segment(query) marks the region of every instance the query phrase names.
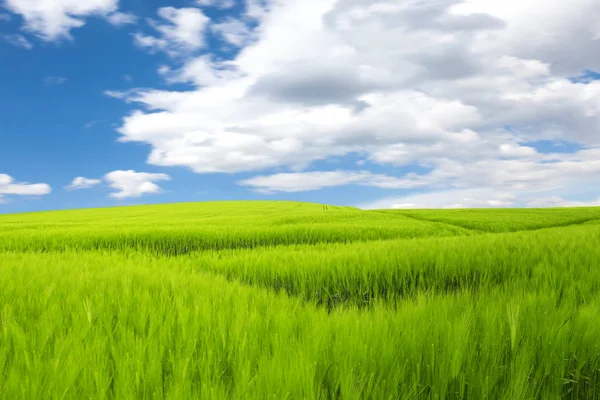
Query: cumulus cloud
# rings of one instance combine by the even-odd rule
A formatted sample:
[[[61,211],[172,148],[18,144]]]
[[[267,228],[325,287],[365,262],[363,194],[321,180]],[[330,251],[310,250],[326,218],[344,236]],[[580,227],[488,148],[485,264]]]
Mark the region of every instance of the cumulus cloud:
[[[328,187],[347,185],[351,184],[356,185],[392,189],[405,189],[419,187],[425,183],[415,179],[418,175],[412,174],[403,179],[393,177],[381,174],[374,174],[367,171],[346,171],[338,170],[336,171],[322,171],[291,173],[282,173],[266,176],[258,176],[237,182],[241,185],[250,187],[257,191],[265,193],[282,192],[295,192],[316,190]]]
[[[70,185],[66,186],[65,189],[70,190],[75,190],[88,189],[100,185],[104,180],[111,188],[119,190],[110,194],[109,197],[120,199],[134,197],[140,197],[145,194],[161,193],[161,188],[154,182],[170,180],[169,176],[165,174],[137,172],[132,170],[118,170],[106,174],[102,179],[91,179],[83,177],[78,177],[74,178]]]
[[[33,44],[21,34],[11,34],[7,35],[2,36],[6,42],[16,47],[20,47],[29,50],[33,48]]]
[[[118,8],[118,0],[29,0],[25,1],[21,0],[5,0],[4,7],[13,12],[22,16],[25,24],[24,28],[29,31],[34,33],[44,40],[52,41],[63,38],[71,39],[71,30],[82,27],[85,23],[86,18],[93,16],[107,16],[116,12]]]
[[[430,172],[421,174],[411,173],[398,177],[371,173],[367,171],[321,171],[286,173],[258,176],[237,182],[243,186],[247,186],[263,192],[297,192],[350,184],[390,189],[406,189],[427,187],[439,189],[443,188],[447,189],[471,187],[477,188],[489,186],[507,193],[546,191],[560,188],[577,183],[584,184],[595,181],[600,174],[600,150],[583,150],[570,154],[540,154],[530,147],[514,145],[510,147],[501,144],[499,154],[505,155],[503,159],[486,159],[483,153],[481,159],[465,164],[448,157],[437,159],[437,164]]]
[[[119,130],[122,141],[150,144],[149,164],[187,167],[199,173],[259,171],[277,167],[292,170],[286,175],[257,177],[249,187],[266,190],[293,189],[281,180],[294,181],[316,161],[358,153],[372,163],[391,166],[420,165],[431,172],[415,178],[424,190],[452,190],[486,186],[507,193],[546,187],[563,187],[574,180],[598,183],[598,164],[593,155],[600,147],[600,81],[579,82],[568,79],[600,64],[600,53],[596,52],[600,30],[596,20],[597,0],[552,1],[526,0],[513,4],[483,0],[439,0],[428,2],[397,0],[295,0],[277,1],[247,0],[245,17],[227,22],[240,26],[253,17],[258,25],[250,42],[237,41],[243,47],[233,60],[222,61],[206,55],[186,57],[183,66],[161,70],[168,81],[192,83],[195,89],[178,91],[143,89],[118,94],[125,100],[139,105],[138,109],[125,117]],[[567,156],[543,154],[527,143],[541,140],[570,141],[587,149]],[[147,47],[168,47],[163,35],[148,39]],[[338,181],[360,184],[362,177],[345,173]],[[311,186],[297,180],[297,189]]]
[[[150,173],[138,172],[131,170],[124,171],[122,170],[118,170],[109,173],[104,176],[105,181],[113,188],[117,190],[117,192],[111,193],[110,197],[118,199],[136,197],[140,197],[145,194],[154,194],[161,193],[162,189],[154,182],[170,180],[170,176],[165,174],[157,173]]]
[[[158,33],[158,36],[146,35],[140,32],[134,33],[134,40],[135,44],[150,51],[164,51],[171,55],[175,55],[188,52],[202,48],[205,44],[205,30],[210,20],[198,8],[185,8],[161,7],[157,12],[162,21],[149,20],[149,22]]]
[[[0,203],[4,202],[5,199],[4,195],[33,196],[37,196],[49,194],[51,192],[51,188],[48,184],[42,183],[32,184],[25,182],[16,182],[11,176],[4,174],[0,174]]]
[[[91,188],[98,185],[103,181],[99,179],[90,179],[83,177],[75,177],[69,186],[66,187],[67,190],[75,190],[86,189]]]

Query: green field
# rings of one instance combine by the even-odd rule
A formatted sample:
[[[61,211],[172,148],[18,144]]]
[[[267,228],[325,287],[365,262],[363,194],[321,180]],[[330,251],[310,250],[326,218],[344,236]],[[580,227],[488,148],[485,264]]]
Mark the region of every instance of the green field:
[[[394,210],[364,211],[349,207],[289,202],[214,202],[0,215],[0,399],[563,399],[600,399],[600,208],[525,210]]]

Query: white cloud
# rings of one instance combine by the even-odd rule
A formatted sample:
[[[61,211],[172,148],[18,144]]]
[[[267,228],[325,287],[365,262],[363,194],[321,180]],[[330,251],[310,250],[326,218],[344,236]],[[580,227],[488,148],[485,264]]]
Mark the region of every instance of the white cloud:
[[[134,14],[121,12],[114,12],[106,16],[107,21],[111,24],[117,26],[132,24],[136,23],[138,18]]]
[[[205,30],[210,20],[198,8],[184,8],[164,7],[157,10],[158,15],[163,19],[162,23],[152,20],[148,21],[159,34],[158,36],[146,35],[139,32],[134,34],[134,40],[135,44],[150,51],[165,51],[172,56],[200,49],[205,45]]]
[[[282,192],[295,192],[315,190],[321,189],[327,187],[342,186],[351,184],[356,185],[390,189],[403,189],[419,187],[426,184],[416,179],[417,175],[410,175],[406,178],[402,179],[380,174],[374,174],[367,171],[346,171],[339,170],[335,171],[323,171],[292,173],[281,173],[268,176],[258,176],[237,182],[241,185],[250,187],[257,191],[265,193]]]
[[[551,1],[527,0],[513,4],[483,0],[439,0],[428,2],[397,0],[370,1],[300,0],[275,1],[247,0],[247,15],[235,23],[240,27],[251,16],[259,25],[234,60],[222,61],[208,55],[183,58],[184,66],[161,70],[167,81],[193,83],[196,89],[179,91],[143,89],[118,94],[126,101],[139,104],[139,109],[124,118],[120,131],[122,141],[150,144],[149,164],[187,167],[199,173],[257,171],[276,167],[290,169],[294,174],[306,169],[315,161],[357,153],[370,162],[385,165],[419,164],[432,172],[415,178],[428,190],[482,187],[510,193],[547,187],[559,188],[578,180],[598,184],[598,164],[590,154],[600,147],[600,80],[585,84],[570,82],[569,77],[600,63],[595,12],[598,0]],[[561,156],[540,154],[526,142],[541,140],[563,140],[586,146],[589,150]],[[262,175],[263,188],[289,188],[277,180]],[[168,46],[163,35],[148,39],[148,47]],[[565,58],[565,48],[574,55]],[[299,175],[282,175],[288,180]]]
[[[9,14],[2,14],[4,13],[0,14],[0,21],[3,22],[9,22],[13,19],[12,18]]]
[[[103,93],[106,95],[106,96],[118,99],[122,99],[126,100],[128,95],[129,95],[129,92],[125,91],[125,92],[109,90],[108,90]]]
[[[415,194],[398,197],[390,197],[357,206],[363,209],[411,209],[466,208],[495,208],[518,207],[538,208],[561,207],[583,207],[600,206],[600,197],[591,201],[581,201],[567,200],[560,196],[548,196],[536,197],[535,193],[528,192],[522,193],[508,192],[486,187],[471,189],[456,189],[439,191],[421,194]]]
[[[209,86],[227,80],[239,75],[236,71],[228,67],[226,63],[215,63],[212,59],[210,55],[204,55],[195,58],[191,61],[185,64],[183,68],[173,70],[168,66],[164,65],[159,68],[158,72],[168,83],[192,83],[198,86]]]
[[[211,26],[211,30],[221,36],[228,43],[237,47],[240,47],[246,44],[251,38],[251,29],[242,21],[237,19],[229,18],[229,19]]]
[[[275,0],[245,0],[246,17],[256,20],[261,20],[266,17],[268,13],[271,8],[272,4]]]
[[[110,194],[109,197],[120,199],[134,197],[140,197],[145,194],[151,194],[162,193],[161,188],[154,182],[170,180],[169,176],[165,174],[155,173],[146,173],[129,170],[125,171],[121,170],[117,170],[106,174],[102,179],[91,179],[83,177],[78,177],[74,178],[70,185],[66,186],[65,189],[70,190],[75,190],[88,189],[100,185],[104,180],[111,188],[119,190]]]
[[[91,188],[102,183],[102,180],[98,179],[90,179],[83,177],[75,177],[69,186],[66,187],[67,190],[75,190],[86,189]]]
[[[45,40],[52,41],[63,38],[69,39],[73,38],[70,33],[72,29],[82,27],[85,23],[86,18],[92,16],[106,16],[117,11],[118,5],[118,0],[5,0],[4,7],[13,12],[22,16],[25,22],[25,29],[34,33]]]
[[[437,190],[452,190],[456,188],[473,188],[490,187],[515,196],[520,193],[533,193],[559,189],[575,184],[587,185],[595,181],[600,174],[600,150],[584,150],[571,154],[539,154],[533,148],[514,145],[514,158],[476,160],[467,164],[448,158],[438,159],[430,172],[421,174],[411,173],[398,177],[371,173],[367,171],[322,171],[287,173],[253,177],[237,183],[243,186],[247,186],[262,192],[297,192],[350,184],[388,189],[431,188]]]
[[[153,182],[170,180],[169,175],[158,173],[148,173],[138,172],[131,170],[126,171],[118,170],[106,174],[104,178],[113,189],[117,189],[118,191],[110,194],[110,197],[120,199],[134,197],[140,197],[145,194],[152,194],[161,193],[161,188]]]
[[[551,196],[537,199],[529,201],[527,204],[528,207],[538,208],[553,207],[581,207],[600,206],[600,197],[594,200],[590,201],[578,201],[566,200],[561,197],[557,196]]]
[[[145,35],[137,31],[133,36],[135,44],[140,47],[148,49],[150,51],[155,51],[159,49],[164,49],[168,46],[168,42],[166,40],[158,38],[153,36]]]
[[[33,48],[33,44],[27,39],[22,35],[18,34],[11,34],[7,35],[2,36],[6,42],[14,46],[23,48],[28,50]]]
[[[291,106],[282,101],[278,104],[260,98],[247,102],[233,98],[241,88],[234,83],[226,82],[227,91],[208,87],[204,96],[187,95],[183,93],[144,92],[130,95],[129,100],[167,104],[173,100],[176,112],[135,113],[126,118],[124,126],[120,129],[123,141],[147,141],[155,145],[149,159],[152,164],[167,166],[188,166],[197,172],[233,172],[259,170],[264,168],[290,165],[296,167],[304,166],[315,160],[324,159],[332,155],[342,155],[352,151],[365,151],[367,143],[374,152],[398,141],[432,143],[443,140],[459,145],[477,139],[476,134],[469,132],[446,133],[461,122],[478,119],[476,110],[455,102],[441,101],[413,92],[403,92],[393,95],[375,95],[364,98],[370,107],[357,115],[352,109],[356,106],[327,105],[303,108]],[[274,112],[256,115],[267,104]],[[396,131],[396,126],[403,126],[403,131]],[[153,107],[162,107],[155,103]]]
[[[493,208],[514,207],[516,204],[516,195],[488,188],[479,188],[475,189],[459,189],[412,195],[394,198],[388,198],[367,204],[359,205],[359,208],[366,209],[402,209],[435,208]]]
[[[47,184],[42,183],[32,184],[25,182],[16,182],[11,176],[4,174],[0,174],[0,203],[1,203],[6,201],[5,195],[32,196],[36,196],[49,194],[51,191],[51,187]]]
[[[454,12],[461,14],[487,13],[507,21],[507,28],[490,37],[478,38],[477,47],[492,46],[499,52],[508,53],[520,58],[541,60],[550,64],[553,71],[559,74],[573,75],[590,66],[598,65],[599,55],[589,50],[597,45],[597,36],[600,30],[595,14],[599,8],[598,0],[575,0],[567,3],[557,0],[546,2],[539,0],[525,0],[517,2],[498,2],[486,0],[467,0],[454,7]],[[569,52],[569,57],[563,56],[566,48]],[[551,6],[544,8],[544,4]]]

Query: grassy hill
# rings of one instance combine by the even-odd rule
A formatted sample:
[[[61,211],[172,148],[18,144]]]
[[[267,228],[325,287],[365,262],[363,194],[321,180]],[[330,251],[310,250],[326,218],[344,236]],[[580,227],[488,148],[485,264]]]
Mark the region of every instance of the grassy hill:
[[[525,210],[364,210],[311,203],[253,202],[195,203],[0,215],[0,398],[187,399],[191,398],[228,399],[366,399],[484,399],[600,399],[600,208]]]

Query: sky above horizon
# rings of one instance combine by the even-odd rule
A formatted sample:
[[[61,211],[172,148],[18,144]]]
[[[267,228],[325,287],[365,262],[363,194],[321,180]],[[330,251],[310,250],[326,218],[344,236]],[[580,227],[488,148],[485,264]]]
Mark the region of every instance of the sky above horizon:
[[[310,201],[369,208],[536,207],[600,205],[600,0],[510,0],[176,0],[0,0],[0,213],[158,203],[246,199]]]

